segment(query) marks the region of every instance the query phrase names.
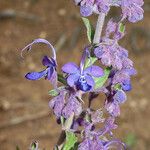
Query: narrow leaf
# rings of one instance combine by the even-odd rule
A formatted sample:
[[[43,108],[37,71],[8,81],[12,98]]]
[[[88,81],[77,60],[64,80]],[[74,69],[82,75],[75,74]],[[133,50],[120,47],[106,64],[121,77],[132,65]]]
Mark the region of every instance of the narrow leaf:
[[[87,36],[90,43],[92,43],[94,37],[94,33],[95,33],[94,29],[90,22],[87,18],[82,17],[82,21],[83,20],[85,27],[86,25],[87,32]]]
[[[95,89],[101,88],[105,83],[107,80],[109,76],[111,68],[110,70],[110,68],[106,68],[104,71],[104,76],[100,77],[101,78],[97,78],[93,79],[95,80]]]
[[[65,144],[63,148],[63,150],[69,150],[74,149],[76,142],[77,144],[77,139],[76,135],[72,132],[70,132],[66,131],[66,140]]]

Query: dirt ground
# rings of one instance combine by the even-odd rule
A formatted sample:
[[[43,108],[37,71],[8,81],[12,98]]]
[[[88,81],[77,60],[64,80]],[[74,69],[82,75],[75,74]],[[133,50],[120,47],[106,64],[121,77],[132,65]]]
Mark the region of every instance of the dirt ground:
[[[51,88],[50,84],[46,81],[42,80],[33,82],[28,81],[24,78],[24,74],[32,70],[39,70],[43,68],[40,61],[43,55],[50,53],[46,46],[35,46],[34,50],[29,54],[25,55],[25,59],[23,61],[20,56],[20,50],[28,43],[34,39],[39,37],[48,39],[57,49],[58,63],[60,67],[66,62],[71,61],[79,62],[81,51],[87,41],[85,37],[86,33],[79,15],[78,8],[74,6],[72,0],[4,0],[0,0],[0,150],[15,150],[16,146],[19,146],[20,150],[27,150],[32,140],[38,140],[41,149],[52,150],[55,143],[60,132],[60,127],[56,124],[54,116],[48,106],[49,99],[48,92]],[[137,76],[133,77],[133,90],[128,95],[128,101],[121,108],[121,115],[118,121],[119,127],[115,135],[125,141],[132,137],[131,150],[150,150],[150,100],[150,94],[149,96],[150,89],[150,74],[149,76],[150,68],[150,5],[149,0],[147,0],[145,7],[145,16],[144,21],[136,24],[127,24],[127,28],[128,32],[125,39],[122,40],[122,45],[129,49],[130,57],[134,60],[135,66],[138,72]],[[92,18],[93,22],[96,18],[96,17]],[[99,105],[99,100],[95,102]]]

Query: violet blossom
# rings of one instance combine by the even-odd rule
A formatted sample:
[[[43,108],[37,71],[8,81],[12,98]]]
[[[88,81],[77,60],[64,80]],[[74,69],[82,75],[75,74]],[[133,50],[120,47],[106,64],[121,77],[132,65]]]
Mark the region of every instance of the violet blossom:
[[[134,22],[133,23],[143,19],[143,15],[144,11],[143,11],[142,7],[144,3],[143,0],[74,0],[76,4],[80,6],[80,12],[82,16],[89,16],[93,14],[93,13],[100,14],[101,12],[107,14],[109,11],[111,6],[114,6],[121,7],[122,11],[122,20],[127,18],[130,22]]]
[[[143,19],[143,15],[144,11],[142,8],[142,7],[144,3],[144,1],[142,0],[122,0],[121,5],[123,17],[123,19],[126,18],[128,18],[129,21],[134,23],[135,22],[136,22]]]
[[[104,75],[102,68],[98,67],[99,66],[92,65],[87,68],[84,69],[84,67],[85,59],[87,54],[88,53],[84,52],[80,65],[80,67],[79,67],[74,63],[68,63],[66,64],[62,67],[62,71],[68,75],[67,80],[67,82],[70,87],[74,87],[75,86],[78,90],[82,90],[82,91],[86,92],[93,89],[95,84],[93,77],[100,77]]]
[[[53,57],[49,58],[48,56],[44,56],[42,60],[42,64],[47,68],[43,70],[44,71],[36,72],[30,72],[25,75],[25,77],[29,80],[37,80],[43,78],[44,76],[46,80],[47,78],[56,88],[57,84],[57,74],[56,69],[57,65],[56,58],[56,53],[54,48],[47,40],[43,39],[35,39],[32,43],[28,44],[23,50],[22,48],[22,52],[26,50],[29,51],[31,50],[33,44],[39,43],[43,43],[47,45],[48,45],[48,47],[52,49]]]

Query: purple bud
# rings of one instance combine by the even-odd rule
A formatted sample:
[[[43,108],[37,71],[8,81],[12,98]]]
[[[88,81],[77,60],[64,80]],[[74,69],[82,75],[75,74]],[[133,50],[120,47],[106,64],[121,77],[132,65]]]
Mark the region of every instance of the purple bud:
[[[124,103],[127,99],[127,97],[124,91],[120,90],[119,91],[118,90],[116,94],[115,94],[113,98],[114,100],[119,102],[120,103]]]

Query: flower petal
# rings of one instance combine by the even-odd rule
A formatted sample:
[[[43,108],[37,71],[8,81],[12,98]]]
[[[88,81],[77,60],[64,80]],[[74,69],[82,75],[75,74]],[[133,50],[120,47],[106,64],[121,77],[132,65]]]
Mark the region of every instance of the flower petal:
[[[52,109],[53,109],[54,113],[58,119],[59,117],[60,119],[62,112],[62,111],[64,107],[65,103],[65,99],[66,93],[65,91],[61,91],[59,95],[53,98],[49,103],[49,107]]]
[[[89,75],[87,75],[85,76],[87,84],[91,86],[92,87],[94,87],[95,84],[94,79]]]
[[[78,90],[82,90],[82,91],[86,92],[90,90],[91,90],[92,86],[87,83],[88,82],[81,80],[83,79],[79,79],[76,85]]]
[[[93,12],[93,7],[91,6],[81,6],[80,8],[80,12],[82,16],[86,17],[91,15]]]
[[[96,77],[100,77],[104,75],[103,69],[97,66],[91,65],[93,66],[91,66],[84,70],[84,73],[86,73],[92,76]]]
[[[79,72],[79,68],[75,63],[71,62],[66,64],[62,67],[62,71],[66,73],[71,74]]]
[[[47,70],[47,77],[45,77],[49,80],[50,80],[54,71],[54,67],[48,67]]]
[[[131,91],[132,90],[132,86],[131,83],[122,83],[122,89],[125,91]]]
[[[50,79],[51,84],[55,87],[53,88],[57,88],[57,80],[58,82],[57,74],[56,70],[54,70],[52,75]]]
[[[119,91],[118,90],[116,94],[115,94],[113,98],[114,98],[114,100],[119,102],[120,103],[124,103],[127,99],[127,97],[124,91],[120,90]]]
[[[120,108],[118,102],[114,102],[116,101],[108,103],[106,102],[105,104],[105,108],[109,113],[110,114],[114,117],[116,117],[120,115]]]
[[[72,113],[76,114],[75,115],[75,116],[79,116],[81,114],[82,110],[82,105],[81,104],[76,97],[76,95],[70,95],[70,96],[67,100],[67,102],[64,108],[63,109],[62,113],[64,117],[65,118],[69,118]]]
[[[37,80],[43,77],[47,74],[47,70],[43,70],[45,71],[37,72],[31,72],[26,74],[25,77],[29,80]]]
[[[44,56],[42,62],[42,63],[44,66],[48,66],[52,64],[51,63],[50,59],[46,56]]]
[[[80,76],[77,74],[71,74],[73,75],[69,75],[67,79],[67,82],[69,86],[73,87],[77,82]]]

